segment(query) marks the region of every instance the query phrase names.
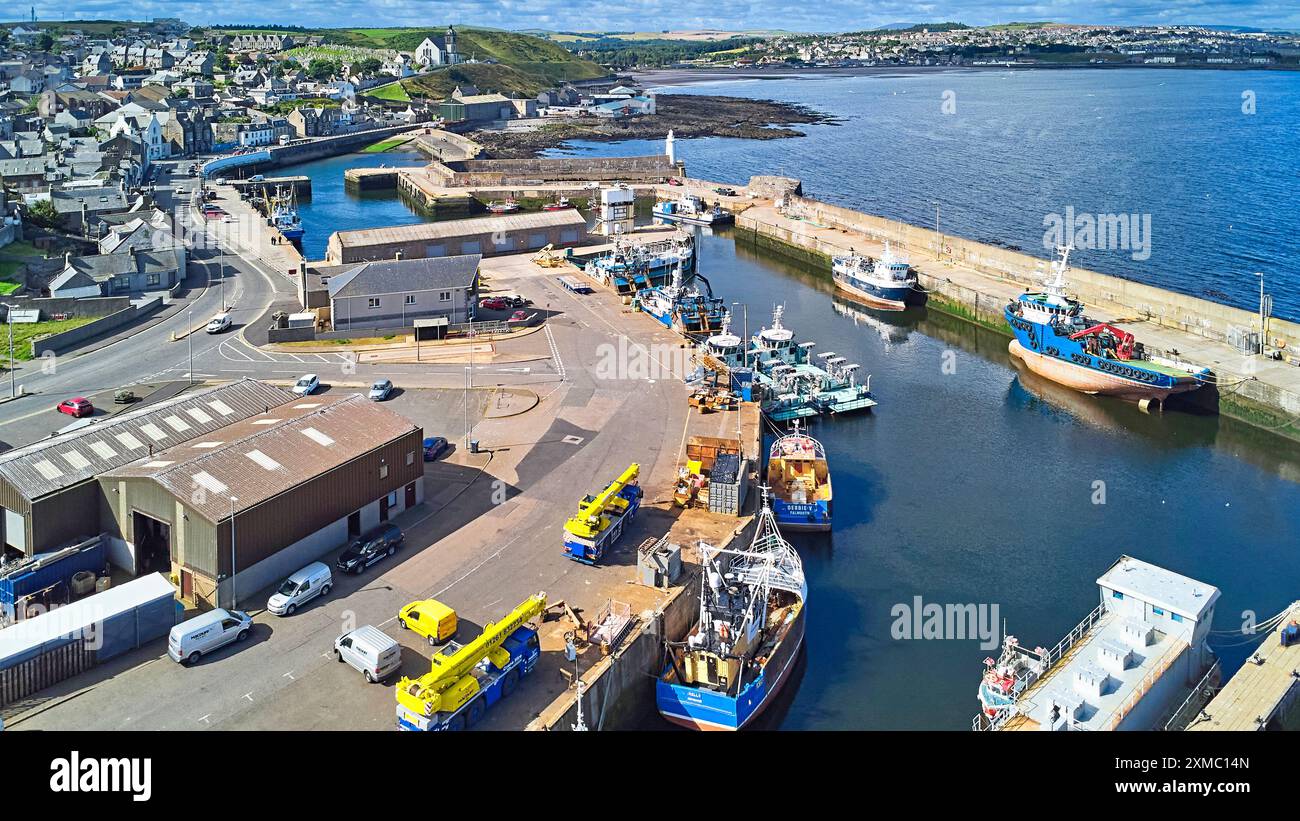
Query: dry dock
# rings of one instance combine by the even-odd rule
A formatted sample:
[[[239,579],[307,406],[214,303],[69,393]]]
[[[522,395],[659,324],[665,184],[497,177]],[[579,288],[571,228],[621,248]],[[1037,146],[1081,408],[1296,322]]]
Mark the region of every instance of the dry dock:
[[[1294,621],[1300,619],[1300,601],[1297,601],[1254,654],[1206,705],[1198,717],[1185,728],[1190,731],[1229,731],[1300,730],[1300,641],[1283,648],[1280,639],[1280,632]]]

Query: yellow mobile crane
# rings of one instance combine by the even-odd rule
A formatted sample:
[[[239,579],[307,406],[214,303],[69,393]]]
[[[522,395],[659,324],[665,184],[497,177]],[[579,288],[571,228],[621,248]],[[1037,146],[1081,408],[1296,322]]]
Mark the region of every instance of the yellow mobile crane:
[[[402,677],[396,687],[398,729],[425,731],[465,729],[477,723],[488,709],[513,692],[520,678],[533,670],[540,656],[537,632],[526,624],[546,612],[546,593],[540,592],[524,601],[501,621],[488,623],[479,637],[464,645],[451,641],[432,658],[432,670],[416,679]]]
[[[571,558],[593,566],[622,534],[625,524],[633,518],[639,507],[643,494],[638,484],[639,464],[633,463],[598,495],[585,497],[579,504],[578,512],[565,522],[564,551]]]

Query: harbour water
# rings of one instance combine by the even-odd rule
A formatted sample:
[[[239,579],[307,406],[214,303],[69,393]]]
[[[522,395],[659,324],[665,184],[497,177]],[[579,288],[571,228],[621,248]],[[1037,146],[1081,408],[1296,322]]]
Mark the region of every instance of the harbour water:
[[[291,172],[312,177],[312,197],[297,204],[305,232],[301,243],[307,259],[318,260],[324,258],[329,236],[334,231],[418,223],[425,220],[394,191],[366,192],[348,191],[345,186],[344,173],[349,168],[376,167],[382,164],[392,167],[415,167],[429,161],[419,152],[384,152],[380,153],[351,153],[294,166]]]
[[[1300,578],[1300,448],[1232,419],[1183,413],[1144,416],[1132,404],[1084,397],[1020,372],[1006,355],[1007,338],[930,310],[877,315],[834,296],[828,272],[811,271],[734,242],[729,232],[699,229],[701,267],[717,294],[747,304],[749,332],[769,321],[773,304],[784,304],[786,326],[861,365],[880,404],[872,413],[815,422],[811,432],[827,446],[836,494],[835,529],[828,537],[790,535],[800,550],[810,590],[805,658],[789,700],[771,720],[785,728],[966,729],[975,710],[982,658],[998,653],[979,639],[894,638],[896,616],[920,605],[982,605],[994,628],[1003,624],[1029,646],[1054,644],[1096,605],[1095,579],[1124,552],[1218,586],[1223,590],[1215,625],[1218,630],[1240,627],[1244,611],[1263,620],[1295,599]],[[1118,172],[1104,162],[1061,170],[1060,144],[1076,141],[1080,151],[1113,160],[1112,140],[1099,137],[1127,127],[1122,117],[1106,130],[1084,128],[1090,84],[1211,83],[1222,95],[1249,82],[1265,100],[1274,84],[1300,79],[1225,73],[1205,79],[1183,72],[1099,72],[1073,81],[1083,85],[1059,102],[1046,101],[1035,113],[1003,109],[1003,126],[964,124],[983,144],[928,138],[922,115],[900,132],[870,128],[866,111],[881,112],[892,92],[864,101],[854,125],[812,127],[806,140],[738,144],[703,139],[678,143],[692,175],[743,183],[752,172],[803,176],[810,194],[924,223],[942,197],[954,231],[1037,247],[1043,205],[1105,208],[1100,199],[1122,173],[1144,177],[1123,189],[1152,198],[1173,197],[1183,207],[1213,191],[1215,206],[1172,215],[1181,228],[1157,228],[1158,273],[1194,291],[1215,268],[1280,266],[1288,242],[1278,223],[1299,217],[1263,203],[1294,178],[1295,159],[1274,151],[1272,174],[1238,167],[1234,138],[1186,121],[1161,127],[1167,138],[1183,145],[1202,142],[1217,163],[1147,147],[1135,134],[1116,134],[1113,144],[1151,152]],[[342,172],[348,165],[395,161],[354,155],[295,168],[313,177],[314,198],[307,210],[309,257],[319,257],[329,230],[419,221],[396,197],[364,197],[342,191]],[[1006,100],[1074,71],[1000,79],[1001,73],[900,77],[898,87],[938,111],[941,90],[977,105],[978,92],[962,83],[1007,84]],[[775,81],[751,84],[752,95],[796,99],[822,109],[892,78]],[[1225,676],[1240,666],[1250,649],[1239,636],[1220,634],[1211,641],[1224,660]],[[1200,220],[1220,215],[1249,237],[1238,246],[1221,247]],[[937,163],[921,146],[941,143],[965,159]],[[660,151],[661,145],[600,145],[610,155]],[[1033,119],[1047,137],[1025,141],[1018,128]],[[1111,272],[1119,268],[1080,258],[1080,264]],[[743,311],[736,307],[733,329],[743,331]],[[1264,193],[1246,196],[1253,179]],[[1138,208],[1117,198],[1112,208]]]
[[[1300,214],[1288,207],[1300,170],[1294,127],[1300,122],[1300,76],[1297,72],[1077,69],[1033,71],[976,70],[846,76],[810,74],[794,78],[717,82],[659,89],[666,93],[724,94],[798,102],[841,119],[841,125],[798,126],[807,137],[766,141],[709,138],[677,141],[677,152],[692,176],[741,185],[754,173],[781,173],[801,178],[810,197],[931,228],[939,205],[939,228],[977,241],[1007,243],[1048,259],[1053,253],[1043,243],[1045,215],[1124,214],[1150,215],[1150,257],[1133,260],[1134,250],[1077,251],[1076,265],[1257,310],[1258,271],[1265,274],[1278,316],[1300,318],[1300,276],[1294,267]],[[577,143],[551,153],[642,154],[662,151],[660,141]]]

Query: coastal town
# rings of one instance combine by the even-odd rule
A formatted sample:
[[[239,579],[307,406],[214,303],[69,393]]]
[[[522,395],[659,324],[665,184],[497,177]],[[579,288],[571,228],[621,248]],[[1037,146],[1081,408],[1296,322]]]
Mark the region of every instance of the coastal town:
[[[346,29],[196,25],[161,17],[148,22],[28,21],[0,26],[0,315],[9,337],[0,387],[0,730],[21,731],[781,729],[811,664],[815,610],[836,593],[828,564],[870,561],[882,577],[960,561],[962,518],[993,519],[998,546],[1020,538],[980,503],[936,513],[934,476],[895,490],[874,451],[844,449],[880,421],[964,410],[970,372],[995,385],[997,403],[948,428],[973,441],[997,415],[1122,420],[1141,437],[1213,450],[1208,419],[1258,450],[1270,479],[1292,480],[1300,433],[1300,323],[1273,310],[1274,283],[1258,273],[1259,309],[1205,289],[1171,289],[1107,273],[1100,253],[1123,213],[1064,230],[1046,254],[958,234],[940,216],[921,225],[823,199],[792,170],[757,153],[743,176],[695,161],[695,142],[796,147],[809,131],[845,130],[843,112],[737,93],[674,93],[662,73],[698,71],[701,78],[803,68],[1113,66],[1281,69],[1298,65],[1300,36],[1186,26],[934,25],[835,34],[718,33],[686,59],[614,59],[613,35],[507,31],[456,22],[422,28]],[[1244,582],[1178,566],[1127,531],[1077,577],[1047,585],[1072,606],[1066,631],[1021,645],[993,605],[960,630],[963,701],[921,729],[1015,731],[1297,729],[1300,591],[1253,622],[1256,656],[1227,670],[1215,648]],[[901,569],[909,533],[850,552],[831,533],[870,532],[873,504],[912,492],[907,515],[942,518],[944,560]],[[891,385],[909,338],[936,374],[924,401]],[[919,595],[893,623],[896,646],[938,629]],[[1133,481],[1145,507],[1176,506],[1178,493]],[[1093,497],[1086,514],[1105,505],[1105,482],[1084,474]],[[953,484],[981,485],[968,464],[955,466]],[[1016,582],[1038,608],[1041,579]],[[1055,427],[1035,447],[1060,448]]]

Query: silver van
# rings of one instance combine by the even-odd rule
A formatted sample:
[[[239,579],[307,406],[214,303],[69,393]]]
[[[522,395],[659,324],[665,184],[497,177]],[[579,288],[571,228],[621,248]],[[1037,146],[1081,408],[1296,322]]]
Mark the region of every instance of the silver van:
[[[314,562],[296,572],[286,579],[269,599],[267,605],[267,610],[276,615],[291,615],[296,609],[317,596],[327,594],[332,585],[332,574],[328,566],[320,562]]]
[[[197,662],[201,655],[214,651],[232,642],[246,640],[250,633],[252,625],[251,618],[246,612],[218,608],[190,619],[174,626],[169,633],[168,654],[174,661],[191,664]]]
[[[363,625],[335,639],[334,650],[337,660],[341,663],[345,662],[362,672],[367,682],[381,681],[399,669],[401,665],[401,647],[397,641],[374,626]]]

